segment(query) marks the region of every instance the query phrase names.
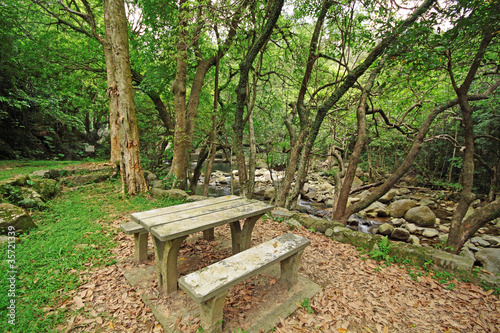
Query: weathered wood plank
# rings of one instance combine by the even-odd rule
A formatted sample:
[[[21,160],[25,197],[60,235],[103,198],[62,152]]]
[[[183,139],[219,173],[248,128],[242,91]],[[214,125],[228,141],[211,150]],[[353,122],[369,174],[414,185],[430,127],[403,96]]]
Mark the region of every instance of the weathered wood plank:
[[[228,223],[237,221],[245,218],[263,214],[273,209],[273,207],[263,202],[255,201],[250,204],[234,207],[220,211],[211,212],[193,217],[186,216],[185,218],[165,224],[156,225],[150,228],[149,231],[160,240],[164,241],[184,236]]]
[[[191,297],[198,303],[205,301],[227,290],[231,287],[248,278],[261,272],[272,265],[282,261],[287,258],[301,251],[310,244],[309,240],[300,236],[289,233],[244,251],[183,277],[179,279],[179,286]]]
[[[220,197],[189,203],[173,206],[161,208],[156,209],[147,211],[139,212],[131,214],[132,220],[136,222],[153,217],[166,215],[167,214],[176,213],[201,207],[224,202],[228,202],[243,199],[237,196],[231,195],[233,196],[228,196]]]
[[[135,222],[131,221],[132,222],[127,222],[120,225],[120,227],[124,233],[128,234],[145,233],[148,231],[141,225]]]
[[[240,207],[247,205],[251,205],[259,202],[255,200],[251,200],[243,198],[238,199],[240,200],[234,200],[226,202],[216,203],[195,208],[187,210],[183,210],[176,212],[167,213],[165,214],[147,218],[141,218],[140,222],[147,228],[150,228],[156,226],[184,220],[184,219],[202,217],[205,215],[216,213],[227,210]]]

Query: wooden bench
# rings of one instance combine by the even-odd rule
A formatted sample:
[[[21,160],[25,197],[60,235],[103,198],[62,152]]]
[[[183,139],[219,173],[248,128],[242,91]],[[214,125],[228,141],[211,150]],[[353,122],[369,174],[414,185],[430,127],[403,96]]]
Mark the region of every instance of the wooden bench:
[[[300,256],[302,252],[310,243],[308,239],[294,234],[288,233],[227,258],[223,260],[180,278],[179,287],[183,290],[200,305],[201,326],[204,332],[222,331],[223,308],[228,289],[242,281],[259,273],[279,262],[281,267],[281,280],[290,286],[298,282],[298,269],[300,265]]]
[[[225,196],[210,199],[147,211],[134,213],[131,216],[132,221],[136,222],[151,234],[152,240],[155,250],[159,290],[166,294],[177,291],[177,257],[182,242],[191,234],[201,231],[205,231],[226,224],[230,224],[233,255],[251,247],[251,234],[256,223],[263,214],[272,210],[273,206],[257,200],[252,200],[236,196]]]
[[[147,260],[148,256],[147,248],[148,242],[148,231],[138,223],[132,221],[125,223],[121,224],[120,227],[125,234],[134,234],[134,255],[133,257],[136,262],[143,262]]]

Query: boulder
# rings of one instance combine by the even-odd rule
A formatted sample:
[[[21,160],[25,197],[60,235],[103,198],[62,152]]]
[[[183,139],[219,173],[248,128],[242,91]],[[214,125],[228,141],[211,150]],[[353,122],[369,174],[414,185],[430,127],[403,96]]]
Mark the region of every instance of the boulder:
[[[150,192],[153,197],[158,199],[163,197],[166,196],[176,199],[188,198],[189,196],[185,191],[178,189],[163,190],[158,188],[152,188]]]
[[[374,202],[368,207],[365,210],[368,216],[372,216],[374,214],[376,215],[372,217],[380,216],[381,217],[385,217],[389,216],[389,211],[387,207],[387,206],[380,202],[376,201],[377,202]]]
[[[314,229],[314,231],[318,231],[324,233],[328,228],[332,228],[336,226],[344,226],[343,223],[330,221],[313,216],[306,214],[296,214],[292,216],[296,220],[307,229]]]
[[[432,210],[427,206],[418,206],[409,209],[405,214],[404,217],[408,222],[413,223],[419,226],[424,227],[434,227],[436,219],[436,217]]]
[[[25,208],[37,208],[42,209],[46,207],[45,203],[40,194],[35,191],[34,189],[25,187],[20,187],[20,193],[23,198],[22,200],[16,203],[17,204]]]
[[[431,208],[436,208],[437,206],[436,202],[428,198],[424,198],[420,200],[419,203],[420,206],[427,206]]]
[[[289,230],[294,230],[299,228],[302,227],[301,223],[296,220],[292,218],[293,219],[286,220],[284,223],[288,226]]]
[[[145,170],[143,171],[145,179],[150,183],[158,178],[157,177],[154,173],[153,173],[149,171]]]
[[[492,273],[496,274],[500,273],[500,248],[486,248],[482,249],[479,249],[475,255],[475,259],[481,263],[484,269]]]
[[[390,236],[392,239],[404,241],[408,240],[410,236],[410,232],[407,230],[403,228],[394,228],[394,229]]]
[[[33,182],[33,189],[41,196],[44,201],[47,201],[53,197],[59,192],[59,188],[57,185],[57,181],[53,179],[47,179],[43,178],[45,179],[34,179]]]
[[[422,236],[429,238],[433,238],[438,236],[439,234],[439,233],[436,229],[430,228],[425,228],[422,234]]]
[[[363,184],[363,182],[359,177],[355,176],[353,181],[352,183],[351,190],[357,189],[358,188],[362,186]]]
[[[394,228],[391,224],[387,223],[384,223],[378,227],[378,233],[382,234],[383,235],[391,235],[394,230]]]
[[[275,188],[271,186],[269,187],[267,187],[264,193],[264,199],[269,200],[273,198],[275,192]]]
[[[484,247],[490,247],[490,242],[487,241],[480,237],[474,237],[471,239],[471,243],[477,246]]]
[[[500,247],[500,236],[486,235],[482,237],[485,241],[489,242],[491,247],[496,248]]]
[[[407,241],[409,243],[413,245],[420,245],[420,241],[418,237],[414,235],[410,235]]]
[[[164,189],[164,185],[162,181],[160,180],[154,180],[148,183],[150,184],[152,188],[155,188]]]
[[[394,189],[390,189],[389,191],[380,198],[379,198],[378,202],[379,201],[385,204],[390,202],[390,201],[394,199],[394,197],[398,194],[398,190]]]
[[[284,219],[291,218],[295,213],[290,211],[283,208],[278,208],[272,211],[271,212],[271,216],[273,217],[286,218]]]
[[[14,231],[16,234],[25,232],[30,229],[36,227],[36,226],[31,217],[25,210],[21,208],[8,203],[0,203],[0,234],[7,235],[9,231]]]
[[[415,200],[407,199],[403,199],[392,202],[389,207],[389,212],[391,217],[396,217],[398,218],[403,217],[408,210],[414,207],[418,204]]]

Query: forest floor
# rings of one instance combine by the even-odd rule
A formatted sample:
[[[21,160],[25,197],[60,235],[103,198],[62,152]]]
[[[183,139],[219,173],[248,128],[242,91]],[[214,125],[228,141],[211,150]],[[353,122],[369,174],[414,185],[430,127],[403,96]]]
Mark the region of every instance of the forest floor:
[[[381,262],[369,259],[367,254],[362,254],[351,245],[339,243],[319,234],[312,233],[303,227],[292,231],[311,240],[311,245],[303,252],[300,274],[321,286],[322,290],[288,318],[281,318],[281,324],[274,328],[276,332],[500,332],[500,298],[479,286],[452,279],[447,286],[440,284],[431,271],[427,273],[419,268],[393,264],[386,266]],[[123,275],[123,271],[138,266],[130,260],[133,249],[133,237],[117,232],[115,238],[119,245],[111,250],[118,264],[80,272],[83,284],[70,295],[63,307],[78,310],[64,327],[58,327],[58,331],[84,332],[164,332],[163,328],[155,319],[150,308],[140,299],[143,293],[157,294],[156,285],[151,285],[147,290],[131,287]],[[221,244],[230,242],[229,226],[215,228],[216,240],[212,242],[205,241],[197,234],[190,237],[183,244],[179,253],[179,270],[182,275],[230,255],[230,248],[221,248]],[[239,320],[245,322],[245,312],[263,302],[269,286],[256,286],[251,281],[234,286],[228,293],[224,310],[224,322]],[[253,235],[253,244],[257,244],[289,231],[286,225],[268,219],[257,223]],[[178,317],[174,322],[178,332],[199,332],[199,319]],[[171,305],[173,309],[180,304],[169,302],[169,297],[159,296],[156,301]],[[114,221],[113,226],[117,231],[120,224],[128,220],[128,215]],[[139,266],[145,267],[155,265],[151,249],[148,262]],[[244,332],[244,324],[237,330],[226,327],[225,331]],[[269,279],[269,285],[277,283],[274,279]],[[416,278],[416,270],[424,274]],[[166,310],[165,316],[171,312]]]

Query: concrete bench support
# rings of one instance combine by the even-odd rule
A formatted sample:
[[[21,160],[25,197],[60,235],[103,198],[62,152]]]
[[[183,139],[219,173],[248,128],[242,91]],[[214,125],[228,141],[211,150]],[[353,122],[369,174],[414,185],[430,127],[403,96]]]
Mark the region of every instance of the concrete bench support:
[[[306,238],[289,233],[244,251],[185,276],[179,279],[179,287],[183,290],[200,305],[200,312],[201,326],[205,332],[211,332],[222,331],[223,309],[228,289],[242,281],[260,273],[269,267],[279,262],[281,266],[281,280],[290,287],[298,282],[298,271],[300,264],[300,257],[303,251],[311,242]]]
[[[145,262],[148,257],[147,247],[148,243],[148,234],[147,230],[142,227],[142,226],[135,222],[128,222],[120,225],[120,227],[124,233],[129,234],[134,234],[134,260],[137,262]]]

